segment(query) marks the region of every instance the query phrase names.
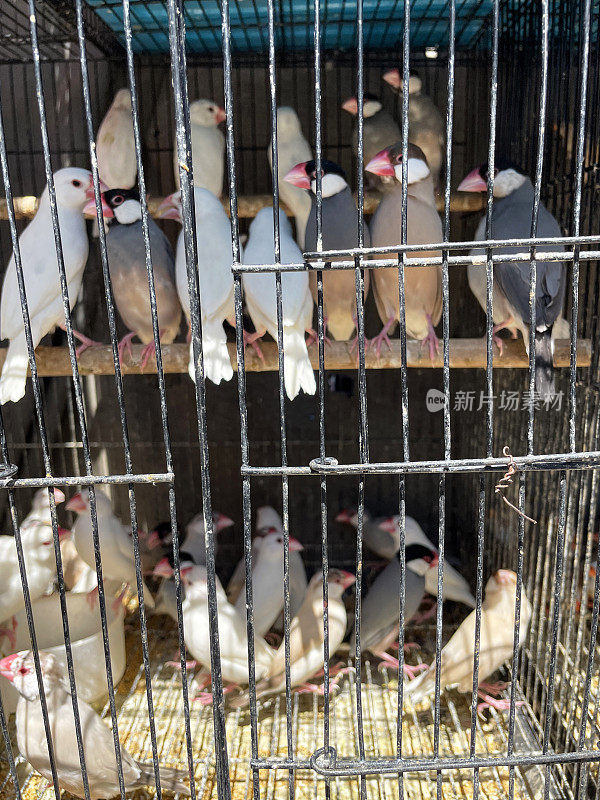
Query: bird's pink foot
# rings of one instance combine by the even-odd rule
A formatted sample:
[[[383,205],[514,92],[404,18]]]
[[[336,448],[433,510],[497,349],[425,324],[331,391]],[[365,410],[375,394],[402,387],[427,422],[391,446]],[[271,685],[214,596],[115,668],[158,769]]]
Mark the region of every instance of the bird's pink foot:
[[[244,349],[249,345],[256,351],[258,357],[264,362],[264,356],[260,347],[258,343],[263,335],[264,335],[266,331],[250,333],[245,330],[243,332],[243,337]]]
[[[127,352],[131,360],[133,356],[132,349],[132,341],[136,334],[131,332],[130,332],[119,342],[118,346],[119,360],[121,364],[123,364],[125,351]]]
[[[316,684],[308,682],[298,686],[296,690],[297,694],[316,694],[320,696],[323,696],[325,692],[325,688],[324,684]],[[339,677],[337,677],[329,682],[329,692],[331,693],[340,686],[338,683]]]
[[[213,696],[211,691],[206,691],[208,692],[200,691],[193,699],[193,701],[197,701],[203,706],[207,705],[211,705],[213,702]],[[233,683],[223,687],[223,694],[225,695],[230,693],[235,690],[240,688],[238,684]]]
[[[96,603],[98,599],[99,591],[98,586],[96,586],[87,593],[86,598],[88,604],[92,610],[95,608]]]
[[[490,695],[481,692],[477,692],[479,696],[484,702],[478,704],[477,709],[477,713],[480,714],[487,708],[493,708],[499,711],[506,711],[510,709],[510,701],[506,699],[501,699],[495,698]],[[520,706],[524,704],[524,700],[515,702],[515,706]]]
[[[174,655],[173,660],[165,662],[166,666],[176,669],[181,670],[181,663],[179,659],[179,652],[177,651]],[[194,660],[186,660],[186,670],[192,670],[196,668],[198,662]]]
[[[103,343],[92,339],[74,329],[72,329],[73,336],[81,342],[81,345],[76,350],[76,358],[79,358],[81,354],[90,348],[103,346]],[[59,326],[62,330],[66,330],[66,326],[64,325]]]
[[[508,682],[498,681],[499,682],[490,683],[483,681],[479,685],[479,689],[488,693],[494,696],[498,696],[503,691],[510,685]]]
[[[314,329],[310,328],[306,332],[308,335],[306,341],[306,346],[307,348],[314,344],[318,342],[318,334]],[[324,335],[324,339],[325,345],[331,347],[332,343],[331,339],[326,335]]]
[[[429,353],[431,361],[434,362],[436,357],[439,353],[439,341],[435,333],[435,332],[430,314],[426,314],[428,333],[422,341],[421,339],[421,344],[427,344],[429,348]]]
[[[390,317],[387,321],[378,335],[371,340],[371,344],[374,348],[378,359],[380,358],[380,354],[384,342],[389,349],[391,349],[391,341],[389,338],[388,333],[395,323],[395,317]]]
[[[12,628],[0,628],[0,638],[7,638],[11,647],[11,651],[15,651],[16,647],[16,639],[17,621],[15,615],[12,618]]]
[[[409,643],[404,643],[403,647],[404,653],[408,653],[413,650],[419,649],[419,645],[415,642],[407,642]],[[393,651],[398,651],[399,647],[398,643],[395,642],[390,645],[390,649],[395,650]]]
[[[143,371],[152,355],[156,355],[156,346],[154,340],[145,346],[142,352],[140,365],[141,371]]]
[[[429,665],[422,663],[415,665],[410,665],[404,664],[403,667],[404,674],[408,676],[412,680],[416,677],[416,673],[423,671],[429,668]]]
[[[388,667],[397,670],[399,667],[399,660],[384,651],[380,651],[373,654],[382,660],[377,668],[382,669]],[[411,665],[403,664],[403,672],[412,679],[414,678],[416,673],[428,668],[428,665],[423,663],[416,665]]]
[[[493,342],[495,343],[498,348],[500,355],[501,357],[503,353],[503,339],[495,334],[493,334]]]

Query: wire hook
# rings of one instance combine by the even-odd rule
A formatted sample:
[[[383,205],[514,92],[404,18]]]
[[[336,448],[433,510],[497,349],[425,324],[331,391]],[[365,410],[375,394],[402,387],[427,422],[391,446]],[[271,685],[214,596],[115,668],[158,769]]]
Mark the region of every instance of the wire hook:
[[[518,470],[513,457],[509,450],[508,446],[504,446],[503,451],[504,455],[509,461],[507,470],[495,486],[495,494],[499,494],[504,502],[519,515],[533,524],[537,524],[536,520],[528,516],[507,499],[503,491],[512,485],[514,476],[517,474]]]

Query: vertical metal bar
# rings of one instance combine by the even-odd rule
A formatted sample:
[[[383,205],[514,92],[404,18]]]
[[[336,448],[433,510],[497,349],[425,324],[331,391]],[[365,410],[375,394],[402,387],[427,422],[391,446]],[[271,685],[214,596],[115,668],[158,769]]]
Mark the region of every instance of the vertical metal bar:
[[[192,341],[192,350],[195,364],[196,405],[200,453],[204,524],[205,528],[208,601],[208,619],[209,623],[214,735],[216,744],[216,773],[217,789],[220,800],[229,800],[231,793],[229,776],[222,679],[220,657],[213,528],[206,412],[205,381],[202,342],[202,324],[200,310],[196,232],[190,133],[189,128],[189,108],[185,67],[185,33],[182,4],[176,0],[168,0],[169,39],[175,108],[177,149],[181,194],[184,244],[190,302]],[[224,15],[227,3],[223,3]]]
[[[479,475],[479,485],[476,588],[475,628],[474,633],[474,655],[471,712],[470,756],[475,756],[477,726],[477,709],[479,678],[481,619],[483,590],[486,502],[486,479],[484,474]],[[497,106],[498,102],[498,62],[499,40],[499,0],[494,0],[492,12],[492,37],[490,61],[488,164],[485,233],[486,239],[492,239],[492,225]],[[486,457],[492,457],[494,431],[493,422],[493,277],[492,250],[488,248],[486,254],[486,391],[488,400],[486,412]],[[480,785],[480,771],[474,768],[474,789],[473,800],[478,800]]]
[[[365,481],[364,475],[359,477],[358,488],[358,513],[356,557],[355,608],[355,660],[357,725],[359,757],[364,760],[365,756],[361,650],[361,622],[362,606],[361,601],[363,570],[363,544]],[[364,123],[363,116],[364,94],[364,33],[363,0],[356,0],[357,36],[357,186],[358,193],[357,206],[357,246],[362,247],[364,243],[364,221],[363,214],[364,192],[364,140],[363,133]],[[357,317],[358,373],[359,409],[359,455],[361,462],[366,463],[369,458],[366,374],[365,365],[364,298],[364,275],[361,256],[355,256],[355,286]],[[367,791],[366,778],[361,775],[360,784],[361,799],[366,800]]]
[[[290,598],[289,575],[289,493],[288,476],[282,475],[282,512],[284,547],[284,572],[283,576],[284,610],[285,693],[286,711],[286,731],[288,759],[293,761],[292,700],[291,696],[290,663]],[[277,113],[277,92],[275,50],[275,33],[274,0],[268,0],[269,78],[271,121],[271,143],[273,187],[273,240],[275,264],[281,264],[280,244],[278,170]],[[279,410],[281,453],[281,463],[284,467],[288,465],[285,401],[284,350],[282,293],[282,272],[275,272],[277,327],[279,389]],[[288,791],[290,800],[294,797],[295,772],[291,768],[288,772]]]

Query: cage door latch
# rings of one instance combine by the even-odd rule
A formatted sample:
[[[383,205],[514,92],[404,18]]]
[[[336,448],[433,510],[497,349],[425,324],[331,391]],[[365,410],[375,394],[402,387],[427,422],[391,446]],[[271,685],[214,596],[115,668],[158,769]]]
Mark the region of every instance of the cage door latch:
[[[312,459],[309,463],[309,466],[312,471],[317,473],[324,474],[335,471],[331,469],[337,467],[339,463],[337,459],[333,457],[320,457]]]

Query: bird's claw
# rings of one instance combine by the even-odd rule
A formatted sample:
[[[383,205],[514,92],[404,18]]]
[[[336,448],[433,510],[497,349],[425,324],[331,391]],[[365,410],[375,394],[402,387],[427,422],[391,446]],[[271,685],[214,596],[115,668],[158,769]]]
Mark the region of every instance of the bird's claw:
[[[92,339],[72,328],[73,337],[77,339],[81,342],[80,346],[76,348],[75,354],[77,359],[80,357],[83,352],[90,348],[99,347],[103,346],[103,343]],[[61,329],[66,331],[66,325],[60,325]]]
[[[182,670],[181,661],[175,659],[165,662],[165,665],[177,670]],[[198,662],[194,660],[186,660],[185,665],[186,663],[186,670],[192,670],[196,667]]]
[[[439,341],[435,333],[431,317],[428,313],[426,316],[428,329],[428,333],[421,341],[421,346],[428,344],[430,359],[434,363],[436,356],[439,356]]]
[[[135,336],[135,334],[130,332],[130,333],[123,337],[118,346],[119,361],[122,366],[124,360],[124,356],[125,352],[127,352],[131,361],[133,359],[132,344],[132,340]]]
[[[306,346],[307,348],[318,342],[318,333],[313,329],[311,328],[306,331],[308,335],[306,341]],[[324,333],[324,341],[326,346],[332,347],[332,340]]]
[[[257,355],[260,360],[264,361],[264,356],[260,347],[258,343],[265,332],[258,332],[250,333],[243,329],[243,338],[244,350],[247,346],[251,346],[255,351]]]
[[[156,345],[153,339],[148,345],[146,345],[142,351],[140,364],[140,368],[142,372],[143,372],[151,356],[156,354]]]

